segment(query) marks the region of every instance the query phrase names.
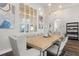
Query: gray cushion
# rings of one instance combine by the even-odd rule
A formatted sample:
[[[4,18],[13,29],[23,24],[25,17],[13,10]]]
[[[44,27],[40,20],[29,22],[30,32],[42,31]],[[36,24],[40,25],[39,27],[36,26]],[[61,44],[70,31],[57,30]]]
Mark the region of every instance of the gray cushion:
[[[38,56],[36,55],[40,56],[40,51],[36,49],[32,48],[28,50],[26,51],[28,52],[26,52],[28,56]]]
[[[47,51],[55,55],[56,55],[58,50],[58,46],[57,45],[53,45],[53,46],[47,49]]]

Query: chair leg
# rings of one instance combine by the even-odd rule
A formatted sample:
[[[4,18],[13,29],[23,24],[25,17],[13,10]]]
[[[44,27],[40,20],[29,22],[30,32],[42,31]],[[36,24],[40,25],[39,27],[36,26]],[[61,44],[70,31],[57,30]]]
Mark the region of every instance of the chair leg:
[[[47,56],[47,51],[40,51],[40,56]]]
[[[47,56],[47,51],[42,52],[44,53],[44,56]]]
[[[40,56],[43,56],[43,51],[40,51]]]

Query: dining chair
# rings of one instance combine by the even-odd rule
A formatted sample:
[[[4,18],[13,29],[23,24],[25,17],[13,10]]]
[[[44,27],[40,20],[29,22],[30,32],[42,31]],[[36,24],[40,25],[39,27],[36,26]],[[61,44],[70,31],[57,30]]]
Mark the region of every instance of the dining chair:
[[[21,37],[21,36],[17,38],[18,37],[10,36],[9,37],[10,41],[13,52],[14,55],[17,56],[39,56],[40,55],[40,51],[36,49],[33,48],[29,49],[25,48],[27,47],[26,39]]]
[[[62,52],[64,47],[65,47],[66,44],[68,40],[68,37],[65,37],[63,40],[58,42],[58,44],[55,44],[53,45],[47,49],[47,52],[53,55],[59,56],[59,54],[60,56]]]

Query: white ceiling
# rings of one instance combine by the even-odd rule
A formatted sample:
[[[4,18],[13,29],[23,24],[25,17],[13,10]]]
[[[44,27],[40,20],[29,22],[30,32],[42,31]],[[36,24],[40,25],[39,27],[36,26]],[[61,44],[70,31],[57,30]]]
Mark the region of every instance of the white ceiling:
[[[77,5],[79,5],[79,3],[51,3],[53,7],[55,6],[62,5],[64,7],[71,7]],[[47,6],[48,8],[48,3],[39,3],[40,5],[46,8]]]
[[[61,4],[63,9],[74,7],[79,5],[79,3],[51,3],[51,7],[52,7],[54,12],[55,11],[59,8],[59,4],[60,6]],[[40,3],[38,4],[45,8],[49,7],[48,6],[48,3]]]

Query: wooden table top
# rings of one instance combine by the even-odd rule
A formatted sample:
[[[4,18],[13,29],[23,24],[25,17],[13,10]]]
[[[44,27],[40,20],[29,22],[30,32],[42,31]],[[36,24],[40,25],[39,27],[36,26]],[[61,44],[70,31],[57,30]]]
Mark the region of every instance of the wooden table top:
[[[52,36],[47,38],[40,36],[29,38],[28,37],[27,43],[28,45],[34,48],[35,48],[39,49],[43,51],[47,49],[49,47],[54,43],[59,40],[61,40],[59,39],[63,37],[64,36],[57,34],[53,34]]]

